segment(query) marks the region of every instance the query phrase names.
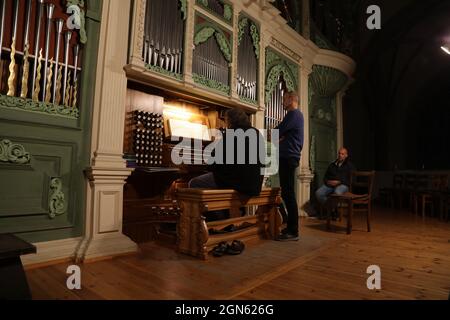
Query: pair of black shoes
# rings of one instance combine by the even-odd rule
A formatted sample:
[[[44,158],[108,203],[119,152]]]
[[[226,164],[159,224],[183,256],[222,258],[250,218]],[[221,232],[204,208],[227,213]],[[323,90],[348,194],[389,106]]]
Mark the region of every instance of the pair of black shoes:
[[[280,235],[278,236],[276,240],[279,241],[283,242],[292,241],[297,241],[299,240],[299,236],[298,233],[293,233],[289,230],[286,228],[282,230]]]
[[[238,240],[234,240],[231,244],[229,244],[225,242],[220,242],[212,251],[213,256],[217,257],[221,257],[225,254],[233,255],[237,255],[241,254],[244,250],[246,245],[242,242]]]

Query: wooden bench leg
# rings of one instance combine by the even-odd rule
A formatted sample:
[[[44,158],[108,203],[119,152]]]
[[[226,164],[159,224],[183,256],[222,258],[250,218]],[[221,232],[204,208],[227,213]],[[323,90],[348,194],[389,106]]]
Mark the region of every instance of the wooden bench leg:
[[[209,236],[205,218],[203,214],[205,210],[197,203],[191,203],[181,202],[180,205],[182,211],[177,226],[178,250],[180,252],[203,259],[206,259],[208,254],[206,246]]]

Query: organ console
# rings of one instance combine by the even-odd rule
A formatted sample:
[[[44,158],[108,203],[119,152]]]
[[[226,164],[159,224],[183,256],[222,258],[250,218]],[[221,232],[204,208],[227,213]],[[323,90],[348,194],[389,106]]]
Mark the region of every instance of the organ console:
[[[180,210],[174,196],[177,187],[186,187],[190,179],[207,171],[203,150],[212,140],[208,129],[225,127],[224,116],[225,108],[215,105],[186,100],[175,95],[156,91],[135,83],[130,83],[127,95],[124,148],[124,156],[128,166],[135,169],[133,173],[128,179],[124,192],[124,217],[123,232],[137,242],[142,242],[163,237],[167,240],[175,240],[175,228]],[[188,139],[192,144],[192,150],[190,155],[185,155],[178,145],[181,139]],[[184,161],[180,165],[172,160],[172,154],[181,155]]]

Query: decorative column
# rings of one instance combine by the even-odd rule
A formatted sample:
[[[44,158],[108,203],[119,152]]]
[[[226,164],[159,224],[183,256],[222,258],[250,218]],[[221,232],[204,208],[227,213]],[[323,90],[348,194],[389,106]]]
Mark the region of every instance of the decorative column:
[[[309,76],[312,71],[312,64],[306,61],[302,60],[300,64],[299,73],[299,82],[300,110],[302,111],[304,118],[304,141],[300,164],[300,168],[297,177],[297,186],[296,190],[297,194],[297,199],[301,216],[308,216],[305,210],[305,206],[309,203],[310,197],[310,187],[314,176],[311,171],[309,162],[310,156],[309,154],[310,150],[309,135],[310,137],[309,128]]]
[[[232,62],[228,64],[231,68],[230,76],[231,78],[230,84],[231,88],[231,95],[233,99],[239,100],[239,96],[237,92],[237,84],[238,60],[238,33],[239,13],[241,9],[238,3],[233,6],[233,31]]]
[[[127,63],[127,58],[129,27],[129,15],[124,13],[130,12],[131,0],[103,0],[102,19],[95,86],[95,95],[93,109],[92,148],[93,155],[92,166],[85,172],[89,182],[87,188],[87,208],[85,234],[76,255],[77,261],[85,260],[137,251],[137,245],[122,233],[123,186],[127,177],[131,174],[132,170],[127,168],[123,156],[123,148],[127,79],[123,68]]]
[[[183,53],[184,78],[185,82],[194,86],[194,82],[192,76],[193,59],[194,43],[195,19],[195,0],[187,0],[187,16],[185,28],[184,55]]]
[[[258,85],[258,110],[255,115],[256,119],[256,128],[264,129],[264,125],[265,109],[266,108],[265,101],[265,80],[266,75],[265,56],[265,50],[269,43],[270,37],[266,36],[264,31],[265,25],[263,21],[260,21],[260,56],[259,60]]]
[[[129,63],[138,66],[144,67],[143,55],[144,35],[145,20],[146,6],[146,0],[135,0],[132,10],[132,17],[134,17],[131,29],[131,37],[130,42],[131,54]]]

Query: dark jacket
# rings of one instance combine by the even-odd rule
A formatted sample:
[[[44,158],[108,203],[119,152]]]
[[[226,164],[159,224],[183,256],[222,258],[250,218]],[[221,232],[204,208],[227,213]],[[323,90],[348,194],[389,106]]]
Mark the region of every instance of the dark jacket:
[[[295,109],[288,112],[281,123],[277,127],[279,130],[279,134],[280,138],[283,138],[280,143],[279,152],[279,158],[284,159],[294,159],[299,161],[301,153],[303,147],[304,137],[304,119],[303,115],[299,109]]]
[[[338,160],[337,160],[330,164],[325,174],[324,179],[325,184],[327,180],[338,180],[343,184],[349,187],[350,187],[351,174],[355,169],[355,168],[351,162],[347,159],[341,164],[343,165],[339,166],[338,165]]]
[[[239,155],[243,156],[243,150],[238,150],[238,142],[236,137],[234,140],[234,160],[233,164],[226,164],[226,150],[227,138],[225,133],[221,142],[216,146],[216,150],[221,149],[224,156],[223,164],[212,164],[212,170],[216,182],[221,188],[232,189],[249,196],[255,196],[260,194],[264,175],[261,175],[261,169],[264,165],[264,159],[259,159],[258,155],[260,151],[260,148],[264,148],[264,141],[262,136],[257,129],[251,127],[243,131],[250,133],[246,130],[254,130],[258,140],[257,144],[250,147],[250,142],[248,138],[245,139],[245,160],[243,164],[238,164],[237,160],[239,151]],[[265,149],[260,152],[265,155]]]

